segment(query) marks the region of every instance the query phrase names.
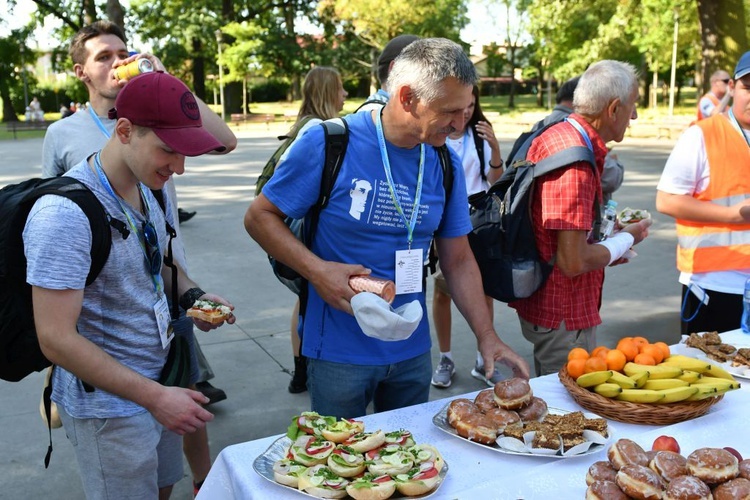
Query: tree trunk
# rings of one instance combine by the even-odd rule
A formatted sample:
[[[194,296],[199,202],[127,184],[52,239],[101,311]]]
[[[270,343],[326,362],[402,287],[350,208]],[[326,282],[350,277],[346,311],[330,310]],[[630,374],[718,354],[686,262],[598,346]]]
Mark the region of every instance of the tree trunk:
[[[710,85],[710,75],[717,70],[722,69],[731,73],[736,63],[747,46],[747,38],[744,5],[742,0],[698,0],[698,16],[702,42],[701,74],[702,88],[703,92],[707,92]]]
[[[203,54],[203,47],[201,38],[194,37],[191,41],[193,58],[192,72],[193,82],[193,90],[196,96],[200,98],[201,100],[206,101],[205,92],[205,58]]]
[[[2,98],[3,108],[3,113],[2,122],[6,123],[13,121],[18,121],[18,117],[15,110],[11,99],[7,80],[4,78],[0,78],[0,97]]]
[[[83,0],[82,4],[83,12],[83,24],[88,25],[92,23],[99,18],[96,9],[96,4],[94,0]]]
[[[296,46],[295,19],[295,15],[294,2],[289,2],[284,5],[284,15],[287,35]],[[291,96],[292,100],[301,99],[301,75],[296,72],[292,75]]]
[[[119,2],[119,0],[107,0],[106,5],[106,12],[107,18],[118,26],[124,29],[124,18],[125,14],[124,10],[122,6]]]
[[[510,87],[508,103],[508,107],[511,109],[515,108],[514,100],[516,91],[515,74],[516,65],[515,60],[515,46],[511,45],[509,46],[510,54],[509,62],[510,64]]]

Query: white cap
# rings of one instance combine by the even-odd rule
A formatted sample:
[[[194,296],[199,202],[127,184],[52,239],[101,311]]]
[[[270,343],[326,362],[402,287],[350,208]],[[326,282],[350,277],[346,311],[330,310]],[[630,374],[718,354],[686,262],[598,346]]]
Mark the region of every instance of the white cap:
[[[377,295],[369,292],[362,292],[357,294],[351,299],[351,303],[357,323],[365,334],[370,337],[385,341],[398,341],[408,339],[417,328],[423,316],[422,306],[417,299],[394,309],[384,300]]]

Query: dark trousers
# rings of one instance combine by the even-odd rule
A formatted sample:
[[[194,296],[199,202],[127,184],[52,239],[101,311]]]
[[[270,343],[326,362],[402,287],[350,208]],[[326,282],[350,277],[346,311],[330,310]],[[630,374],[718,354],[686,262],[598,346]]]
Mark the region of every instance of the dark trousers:
[[[742,294],[731,294],[708,290],[704,290],[709,297],[708,305],[702,304],[694,294],[688,291],[688,287],[683,285],[682,289],[681,334],[686,335],[693,332],[716,331],[723,332],[739,328],[743,309],[743,299]],[[695,314],[695,318],[688,322],[685,320],[690,318]]]

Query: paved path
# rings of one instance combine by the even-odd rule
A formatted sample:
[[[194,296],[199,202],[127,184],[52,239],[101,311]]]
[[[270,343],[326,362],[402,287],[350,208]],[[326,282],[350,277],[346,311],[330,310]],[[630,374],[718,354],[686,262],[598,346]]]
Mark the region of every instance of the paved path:
[[[284,132],[282,124],[268,130],[242,131],[237,151],[225,157],[206,157],[188,160],[186,174],[176,179],[182,207],[199,213],[182,227],[193,277],[207,290],[215,291],[234,301],[238,323],[198,337],[216,374],[214,384],[226,390],[230,398],[210,408],[216,419],[208,426],[213,457],[227,445],[284,432],[291,416],[309,408],[308,394],[290,395],[286,390],[293,367],[288,328],[294,296],[275,280],[262,250],[247,236],[241,220],[252,197],[255,179],[278,143],[275,136]],[[675,233],[671,219],[657,215],[650,238],[636,249],[640,255],[629,265],[607,270],[603,306],[604,323],[600,328],[600,343],[612,347],[621,336],[638,334],[672,343],[679,338],[677,273],[674,262]],[[62,430],[53,431],[54,452],[48,471],[42,466],[48,437],[37,410],[42,378],[36,374],[18,383],[0,383],[0,428],[4,429],[0,459],[0,499],[51,498],[62,500],[83,498],[73,451]],[[615,196],[621,207],[644,208],[654,212],[655,185],[674,141],[628,138],[615,148],[626,167],[626,183]],[[474,339],[460,315],[454,309],[453,350],[458,370],[450,389],[431,389],[431,400],[481,389],[482,384],[469,376],[476,350]],[[0,142],[0,186],[40,174],[41,138]],[[530,361],[531,348],[520,334],[516,315],[505,304],[495,303],[496,325],[504,339]],[[187,478],[177,484],[173,498],[191,499],[191,484]],[[513,137],[501,137],[502,150],[508,152]],[[437,362],[437,347],[433,347],[433,360]],[[428,284],[428,297],[432,292],[432,284]]]

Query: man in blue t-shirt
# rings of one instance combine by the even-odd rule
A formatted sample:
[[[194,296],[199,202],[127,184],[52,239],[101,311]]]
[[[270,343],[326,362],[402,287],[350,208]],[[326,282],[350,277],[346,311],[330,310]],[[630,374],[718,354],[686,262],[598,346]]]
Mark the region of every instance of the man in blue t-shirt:
[[[466,192],[460,160],[452,155],[453,185],[449,201],[445,196],[442,167],[436,150],[462,119],[463,110],[473,98],[471,89],[477,78],[475,69],[459,45],[444,39],[418,39],[403,50],[391,69],[386,89],[391,98],[381,111],[356,113],[345,118],[349,127],[349,145],[326,208],[322,212],[310,251],[296,239],[283,222],[285,217],[302,218],[317,201],[325,153],[323,127],[315,127],[300,138],[245,216],[245,228],[273,257],[291,266],[309,281],[309,294],[302,331],[302,353],[308,357],[308,377],[313,411],[346,419],[364,415],[371,401],[376,413],[428,401],[431,373],[429,325],[425,314],[408,339],[388,342],[366,335],[354,316],[350,301],[355,294],[347,282],[351,276],[366,274],[396,281],[394,308],[416,301],[424,311],[425,298],[423,266],[434,235],[443,269],[456,303],[477,338],[486,371],[492,373],[495,359],[511,367],[517,376],[529,378],[529,365],[496,335],[486,306],[479,271],[465,235],[472,229],[466,208]]]

